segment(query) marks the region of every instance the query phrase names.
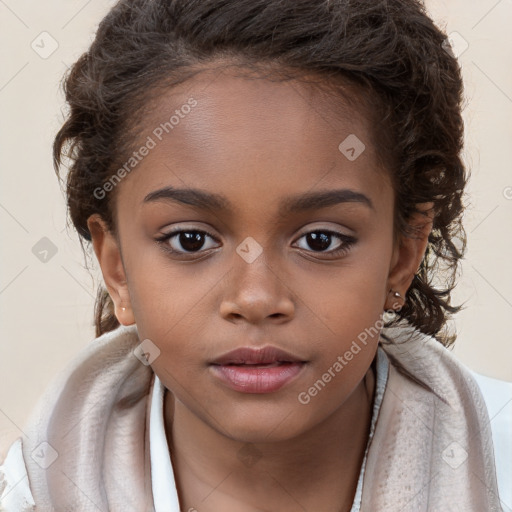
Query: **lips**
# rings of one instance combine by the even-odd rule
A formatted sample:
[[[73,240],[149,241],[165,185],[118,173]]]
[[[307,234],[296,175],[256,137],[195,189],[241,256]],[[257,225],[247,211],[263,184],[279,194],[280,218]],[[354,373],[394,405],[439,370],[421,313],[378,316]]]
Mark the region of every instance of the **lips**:
[[[258,349],[247,347],[239,348],[229,352],[214,360],[211,364],[218,365],[263,365],[276,366],[283,363],[301,363],[305,361],[283,350],[273,346],[268,346]]]
[[[221,382],[233,390],[243,393],[264,394],[277,391],[294,380],[302,373],[307,362],[292,354],[273,346],[267,346],[260,349],[256,349],[248,347],[240,348],[229,352],[214,360],[210,365],[211,373]]]

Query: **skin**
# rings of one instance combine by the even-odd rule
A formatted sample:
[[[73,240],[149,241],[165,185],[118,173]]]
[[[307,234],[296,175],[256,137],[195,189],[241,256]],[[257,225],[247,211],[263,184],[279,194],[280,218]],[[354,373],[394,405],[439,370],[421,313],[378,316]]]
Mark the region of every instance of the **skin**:
[[[182,510],[239,512],[317,510],[337,512],[351,508],[368,435],[375,387],[373,364],[379,337],[370,337],[357,355],[307,404],[299,403],[298,394],[308,390],[365,329],[377,325],[384,309],[398,308],[404,303],[387,292],[392,288],[404,296],[423,257],[432,223],[430,216],[420,215],[410,218],[421,234],[393,244],[393,191],[386,173],[379,169],[371,137],[371,125],[361,114],[301,82],[275,82],[206,71],[157,98],[143,120],[142,140],[192,97],[199,102],[116,188],[117,236],[107,230],[99,214],[88,219],[94,249],[121,325],[137,324],[140,340],[149,339],[162,351],[151,366],[168,391],[164,401],[165,424]],[[237,347],[274,345],[308,361],[300,374],[280,390],[265,394],[244,394],[228,388],[212,374],[208,362]],[[356,201],[281,216],[278,209],[283,198],[313,191],[347,188],[360,192],[370,198],[374,209]],[[146,194],[166,186],[195,188],[222,195],[232,203],[233,214],[163,200],[142,204]],[[171,255],[154,239],[176,227],[191,231],[208,229],[217,240],[204,236],[202,252],[187,252],[177,237],[165,242],[186,255]],[[322,252],[303,235],[328,229],[357,239],[342,255],[328,255],[345,242],[332,235],[328,249]],[[354,162],[347,159],[337,147],[351,133],[365,143],[366,149]],[[247,236],[256,240],[264,252],[250,264],[235,251]],[[257,455],[254,464],[243,456],[247,449]]]

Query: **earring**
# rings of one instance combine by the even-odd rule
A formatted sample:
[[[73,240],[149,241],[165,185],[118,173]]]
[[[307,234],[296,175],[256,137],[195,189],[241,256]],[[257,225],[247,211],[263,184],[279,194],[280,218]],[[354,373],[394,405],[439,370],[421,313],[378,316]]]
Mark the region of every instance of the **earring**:
[[[383,320],[387,323],[394,321],[398,316],[397,311],[399,311],[402,307],[401,305],[400,307],[395,309],[394,307],[388,310],[385,310],[383,314]],[[401,299],[405,302],[405,298],[397,291],[390,289],[387,294],[392,293],[393,293],[393,297]]]
[[[121,307],[121,309],[123,312],[126,311],[126,307]]]
[[[387,292],[389,293],[393,292],[393,296],[401,299],[405,301],[405,298],[397,291],[391,289]]]

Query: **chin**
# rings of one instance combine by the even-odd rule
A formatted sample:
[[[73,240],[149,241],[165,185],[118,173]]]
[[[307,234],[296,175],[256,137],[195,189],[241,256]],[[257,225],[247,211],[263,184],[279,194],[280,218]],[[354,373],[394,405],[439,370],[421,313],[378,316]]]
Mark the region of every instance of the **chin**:
[[[267,411],[258,410],[253,412],[246,410],[243,414],[235,415],[232,409],[229,414],[222,415],[223,419],[222,425],[226,430],[221,433],[233,440],[244,443],[269,443],[284,442],[299,436],[308,430],[312,427],[307,421],[308,419],[303,410],[291,411],[283,407],[277,408],[267,408]]]

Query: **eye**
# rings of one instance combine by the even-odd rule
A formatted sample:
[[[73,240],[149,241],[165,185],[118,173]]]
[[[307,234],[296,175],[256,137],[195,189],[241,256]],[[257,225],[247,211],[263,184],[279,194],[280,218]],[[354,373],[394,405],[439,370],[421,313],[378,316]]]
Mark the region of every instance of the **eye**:
[[[163,245],[164,249],[170,252],[178,255],[197,254],[216,247],[215,242],[219,242],[214,235],[206,231],[198,229],[177,229],[156,238],[156,241]],[[350,248],[357,240],[353,237],[327,229],[318,229],[304,234],[298,240],[298,244],[300,248],[311,252],[328,255],[332,257],[341,256],[350,250]]]
[[[156,240],[162,244],[165,248],[167,250],[173,253],[191,254],[207,250],[212,248],[211,240],[217,241],[213,235],[205,231],[196,229],[179,229],[158,237]],[[210,239],[210,246],[208,243],[208,239]]]
[[[297,240],[305,240],[301,248],[308,250],[308,252],[317,252],[323,254],[327,254],[331,256],[336,256],[341,255],[349,251],[350,247],[357,241],[354,237],[350,236],[330,230],[319,229],[304,234]]]

